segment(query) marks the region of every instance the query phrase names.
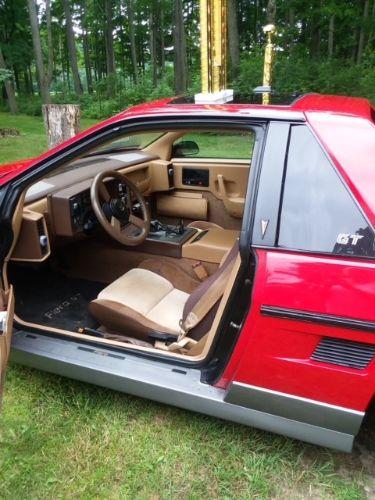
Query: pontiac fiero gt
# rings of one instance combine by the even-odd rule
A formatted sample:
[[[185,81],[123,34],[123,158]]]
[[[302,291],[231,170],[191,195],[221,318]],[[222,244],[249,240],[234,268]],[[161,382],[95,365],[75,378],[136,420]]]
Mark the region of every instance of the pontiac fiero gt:
[[[84,132],[38,158],[3,166],[0,170],[0,325],[1,370],[3,378],[9,351],[15,361],[28,366],[329,447],[349,451],[375,393],[375,110],[366,99],[313,95],[302,96],[288,106],[266,106],[242,104],[198,105],[177,98],[134,107]]]

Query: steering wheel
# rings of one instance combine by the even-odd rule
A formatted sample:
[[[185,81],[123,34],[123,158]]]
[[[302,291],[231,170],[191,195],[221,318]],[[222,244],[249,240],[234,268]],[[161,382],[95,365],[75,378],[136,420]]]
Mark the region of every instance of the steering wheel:
[[[150,229],[150,218],[144,198],[138,188],[124,175],[116,171],[111,170],[98,173],[92,182],[90,193],[92,206],[95,214],[101,225],[108,234],[122,244],[129,246],[135,246],[141,244],[146,238]],[[117,181],[115,186],[106,186],[105,179],[114,179]],[[133,208],[137,205],[142,214],[142,218],[133,214]]]

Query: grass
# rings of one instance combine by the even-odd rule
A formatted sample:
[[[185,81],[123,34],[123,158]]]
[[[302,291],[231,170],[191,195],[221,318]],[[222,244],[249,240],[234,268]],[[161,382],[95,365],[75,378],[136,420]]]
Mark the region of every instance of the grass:
[[[111,498],[193,499],[206,498],[329,498],[354,500],[365,498],[365,488],[369,480],[368,471],[363,470],[358,451],[349,456],[253,429],[70,380],[10,364],[5,387],[3,411],[0,420],[0,499],[37,498]],[[21,138],[0,139],[0,161],[9,161],[38,154],[46,147],[41,119],[0,114],[0,127],[16,126],[21,132]]]
[[[1,453],[0,497],[5,498],[199,498],[321,498],[354,499],[363,498],[360,471],[349,481],[337,472],[340,454],[270,434],[96,387],[13,365],[8,371],[0,433]]]
[[[42,117],[35,117],[24,115],[12,115],[8,113],[0,112],[0,128],[16,128],[20,131],[20,136],[0,138],[0,163],[8,163],[23,159],[35,157],[44,152],[47,148],[46,134],[44,128]],[[95,120],[81,119],[81,129],[83,130],[93,125]]]

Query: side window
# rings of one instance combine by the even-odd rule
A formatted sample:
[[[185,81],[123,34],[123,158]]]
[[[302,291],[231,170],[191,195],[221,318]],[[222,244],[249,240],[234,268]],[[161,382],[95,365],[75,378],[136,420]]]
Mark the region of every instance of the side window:
[[[283,248],[359,256],[375,256],[374,247],[374,231],[368,224],[333,167],[307,126],[293,126],[291,132],[285,180],[279,229],[278,246]]]
[[[243,159],[247,160],[251,159],[255,136],[254,132],[250,131],[198,131],[200,132],[188,133],[174,142],[172,156],[176,158],[190,157],[199,158]]]

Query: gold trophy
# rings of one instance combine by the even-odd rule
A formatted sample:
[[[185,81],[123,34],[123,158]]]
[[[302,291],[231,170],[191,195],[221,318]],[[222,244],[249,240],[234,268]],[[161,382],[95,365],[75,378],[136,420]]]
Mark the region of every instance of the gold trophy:
[[[263,89],[268,91],[262,93],[262,101],[263,105],[270,105],[270,98],[272,78],[272,71],[274,55],[274,45],[272,42],[272,36],[275,32],[275,26],[272,24],[268,24],[262,29],[267,36],[267,43],[265,49],[264,63],[263,80]]]

